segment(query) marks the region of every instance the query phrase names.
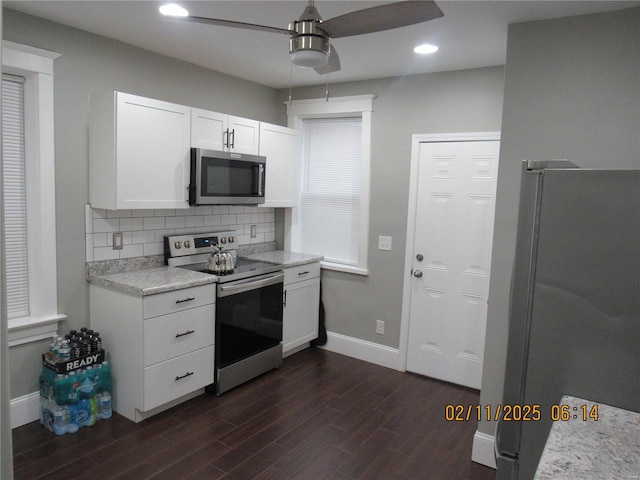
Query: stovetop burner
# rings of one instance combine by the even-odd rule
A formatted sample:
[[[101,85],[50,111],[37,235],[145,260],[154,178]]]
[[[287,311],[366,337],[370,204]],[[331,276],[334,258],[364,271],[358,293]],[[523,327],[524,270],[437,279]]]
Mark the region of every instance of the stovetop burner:
[[[205,269],[206,267],[198,271],[218,276],[218,283],[226,283],[232,281],[259,275],[275,272],[283,269],[280,265],[248,260],[246,259],[238,258],[234,270],[230,272],[216,272]]]
[[[224,283],[265,274],[276,272],[283,268],[279,265],[239,258],[236,256],[237,240],[233,231],[224,231],[211,233],[170,236],[165,236],[165,263],[170,266],[180,267],[216,276],[218,283]],[[212,271],[207,269],[209,254],[213,252],[211,245],[216,245],[222,248],[222,251],[232,253],[235,267],[233,271],[223,272]]]

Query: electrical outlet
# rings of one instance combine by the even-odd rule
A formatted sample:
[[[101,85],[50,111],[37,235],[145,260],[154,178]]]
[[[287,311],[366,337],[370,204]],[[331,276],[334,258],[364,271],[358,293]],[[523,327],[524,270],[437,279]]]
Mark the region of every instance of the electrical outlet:
[[[391,250],[392,242],[392,237],[388,236],[379,236],[379,242],[378,249],[381,250],[389,251]]]
[[[376,333],[384,336],[385,322],[381,320],[377,320],[376,323]]]
[[[112,246],[113,250],[119,250],[123,249],[123,233],[121,232],[115,232],[113,233],[113,237]]]
[[[251,225],[250,228],[250,237],[252,238],[256,238],[257,232],[257,230],[256,225]]]

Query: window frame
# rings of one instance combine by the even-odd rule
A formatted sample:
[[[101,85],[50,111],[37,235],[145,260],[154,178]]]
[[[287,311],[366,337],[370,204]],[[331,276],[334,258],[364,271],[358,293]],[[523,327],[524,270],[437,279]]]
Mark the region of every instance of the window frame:
[[[66,315],[58,314],[57,295],[55,190],[54,96],[54,80],[53,63],[60,55],[56,53],[12,42],[2,41],[2,72],[24,77],[25,125],[25,164],[26,172],[29,287],[29,300],[30,316],[8,320],[8,347],[50,338],[57,333],[59,321],[66,319]]]
[[[333,118],[358,116],[362,118],[362,144],[361,189],[360,224],[357,265],[349,265],[325,261],[321,262],[322,268],[332,270],[361,275],[368,275],[368,253],[369,231],[371,147],[371,136],[373,101],[377,96],[371,94],[354,96],[315,99],[295,100],[287,102],[288,126],[302,131],[302,124],[305,118]],[[294,208],[285,226],[285,231],[290,233],[289,238],[285,239],[285,246],[294,251],[300,251],[301,227],[301,208]],[[300,177],[297,182],[302,183],[302,168]]]

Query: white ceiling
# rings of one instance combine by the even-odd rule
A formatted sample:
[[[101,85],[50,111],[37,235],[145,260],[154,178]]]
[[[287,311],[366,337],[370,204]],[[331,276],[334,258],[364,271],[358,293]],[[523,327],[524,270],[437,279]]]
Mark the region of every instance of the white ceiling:
[[[508,24],[635,7],[640,1],[463,1],[441,0],[437,2],[445,17],[420,24],[388,31],[336,39],[333,43],[341,58],[342,70],[328,75],[330,83],[500,65],[505,63]],[[292,82],[294,86],[321,84],[328,80],[312,70],[296,67],[291,71],[288,49],[288,37],[284,35],[207,25],[168,19],[158,13],[158,7],[168,1],[5,1],[3,6],[111,38],[274,88],[286,88]],[[303,0],[275,1],[260,0],[210,1],[189,1],[171,0],[187,8],[192,15],[211,17],[285,28],[300,15],[307,3]],[[315,5],[324,19],[389,2],[352,0],[348,1],[318,0]],[[418,56],[412,52],[414,45],[425,42],[438,45],[441,49],[431,56]]]

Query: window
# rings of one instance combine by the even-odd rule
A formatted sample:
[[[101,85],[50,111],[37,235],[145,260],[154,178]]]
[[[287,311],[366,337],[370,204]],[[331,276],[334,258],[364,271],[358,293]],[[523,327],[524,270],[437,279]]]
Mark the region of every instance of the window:
[[[58,54],[10,42],[2,41],[2,61],[3,77],[3,128],[8,129],[3,134],[3,177],[5,197],[2,202],[7,213],[5,239],[6,255],[12,259],[7,262],[7,274],[9,347],[50,337],[57,332],[57,322],[67,317],[57,312],[57,278],[56,267],[55,178],[53,96],[53,62]]]
[[[24,77],[2,75],[2,150],[4,191],[5,237],[6,261],[5,259],[8,320],[29,316],[28,262],[27,239],[26,186],[24,148]]]
[[[369,180],[371,115],[373,95],[329,99],[292,101],[288,109],[290,123],[303,132],[303,169],[301,183],[302,188],[300,208],[295,209],[291,219],[291,249],[325,256],[322,264],[324,268],[366,275],[367,269],[369,202]]]

